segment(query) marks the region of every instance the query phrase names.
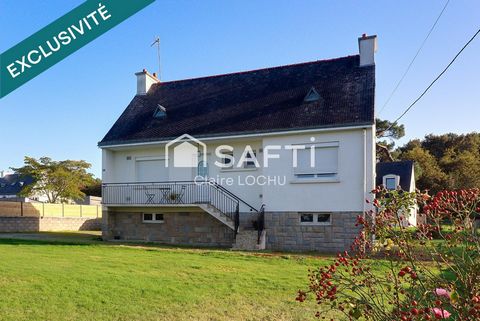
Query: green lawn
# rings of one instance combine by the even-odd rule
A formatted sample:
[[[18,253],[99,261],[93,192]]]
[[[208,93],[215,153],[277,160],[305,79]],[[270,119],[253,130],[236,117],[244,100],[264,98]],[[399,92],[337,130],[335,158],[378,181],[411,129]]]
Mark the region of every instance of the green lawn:
[[[295,301],[296,290],[307,285],[307,270],[325,263],[330,259],[307,256],[259,254],[206,249],[169,248],[152,246],[140,247],[101,243],[88,236],[63,236],[57,240],[0,239],[0,320],[197,320],[299,320],[312,319],[316,308],[313,302],[300,304]],[[70,243],[61,242],[62,238]]]

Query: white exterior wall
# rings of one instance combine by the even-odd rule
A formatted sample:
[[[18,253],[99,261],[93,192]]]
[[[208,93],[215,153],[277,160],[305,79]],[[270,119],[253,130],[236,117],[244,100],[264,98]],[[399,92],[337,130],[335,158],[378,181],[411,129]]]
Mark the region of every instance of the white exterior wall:
[[[207,145],[208,175],[239,197],[258,209],[262,204],[266,204],[266,211],[350,211],[363,212],[365,208],[365,198],[370,198],[370,192],[374,187],[375,152],[374,127],[341,130],[316,131],[303,134],[290,134],[245,138],[204,141]],[[269,145],[277,145],[306,144],[310,143],[310,137],[315,137],[315,143],[330,142],[339,142],[338,163],[338,179],[310,182],[295,180],[293,173],[291,150],[272,150],[269,154],[279,154],[281,159],[269,159],[269,168],[263,168],[263,153],[259,151]],[[149,159],[165,159],[165,149],[163,144],[142,146],[118,147],[113,150],[103,148],[103,183],[120,183],[137,182],[135,161]],[[261,168],[247,168],[221,169],[214,165],[215,160],[219,160],[215,154],[215,147],[225,144],[234,146],[235,167],[246,145],[250,145],[256,152]],[[196,168],[173,169],[171,157],[169,167],[158,169],[165,171],[169,181],[182,180],[193,180],[198,172]],[[258,176],[274,178],[281,182],[285,181],[285,185],[247,185],[247,182]],[[248,211],[248,207],[242,206],[241,211]],[[233,180],[233,185],[228,184],[227,179]]]
[[[257,153],[260,164],[262,156],[259,152],[261,145],[261,141],[245,140],[239,141],[237,140],[231,141],[219,141],[207,144],[207,160],[209,177],[213,178],[230,191],[247,202],[254,207],[258,209],[262,204],[261,194],[262,190],[261,186],[247,186],[243,185],[247,176],[253,176],[255,177],[262,174],[262,168],[247,169],[243,168],[223,169],[219,168],[214,165],[215,160],[219,160],[215,155],[215,150],[217,146],[225,144],[231,145],[234,149],[233,155],[235,159],[235,167],[243,152],[246,144],[250,145]],[[162,144],[148,146],[123,148],[114,150],[103,149],[103,173],[102,178],[104,183],[126,183],[137,182],[136,162],[143,160],[165,160],[165,145]],[[197,175],[197,168],[175,168],[173,165],[173,158],[170,154],[169,167],[160,167],[158,171],[164,171],[168,181],[193,181]],[[241,211],[249,211],[248,207],[241,205]],[[226,185],[229,178],[233,181],[233,185]]]
[[[223,141],[207,144],[209,171],[209,176],[214,179],[220,184],[239,197],[257,209],[259,209],[264,202],[262,198],[262,187],[256,184],[254,185],[246,185],[253,177],[257,177],[263,173],[262,163],[263,154],[259,152],[262,145],[261,140],[233,140],[229,141]],[[215,160],[219,160],[215,153],[216,147],[225,144],[231,145],[234,148],[233,155],[235,159],[235,164],[233,169],[221,169],[214,165]],[[257,158],[261,166],[260,168],[238,168],[237,165],[238,161],[243,153],[246,145],[250,145],[257,154]],[[240,210],[243,211],[247,211],[250,209],[242,204]],[[233,185],[226,184],[229,178],[233,181]]]
[[[369,197],[369,193],[374,187],[373,181],[374,173],[374,154],[372,150],[373,141],[371,128],[365,130],[365,138],[362,129],[340,131],[322,132],[314,134],[293,135],[265,138],[263,142],[264,146],[269,145],[278,145],[311,144],[310,138],[315,137],[315,144],[331,142],[338,142],[338,177],[334,179],[329,178],[315,179],[296,179],[293,174],[292,159],[292,151],[283,149],[275,152],[280,155],[280,159],[270,160],[268,168],[264,168],[263,174],[267,176],[279,176],[286,175],[286,185],[274,187],[264,186],[263,190],[264,200],[268,211],[353,211],[364,212],[365,198]]]
[[[408,221],[410,226],[417,226],[417,221],[418,207],[416,204],[410,211],[410,213]],[[416,191],[415,176],[415,171],[413,166],[412,171],[410,186],[410,192],[414,192]]]

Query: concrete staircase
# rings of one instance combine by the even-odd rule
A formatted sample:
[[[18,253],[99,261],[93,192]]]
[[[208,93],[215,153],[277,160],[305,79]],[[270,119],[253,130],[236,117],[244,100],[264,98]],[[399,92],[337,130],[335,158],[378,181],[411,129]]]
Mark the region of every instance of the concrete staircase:
[[[258,236],[258,231],[253,229],[240,229],[237,234],[235,242],[231,250],[260,250],[265,249],[264,241],[262,243],[262,238],[260,244],[257,244]],[[262,233],[262,237],[263,236],[264,233]]]
[[[215,207],[209,204],[196,204],[206,212],[221,222],[226,225],[233,230],[235,229],[235,225],[234,221],[225,215],[219,210]]]
[[[235,242],[233,245],[232,250],[245,250],[249,251],[260,250],[264,250],[266,245],[266,232],[267,231],[263,230],[260,237],[260,242],[258,242],[258,231],[252,228],[245,228],[239,227],[239,231],[236,235]],[[227,216],[214,206],[210,204],[204,203],[206,204],[195,204],[213,217],[227,226],[233,230],[235,230],[235,221]]]

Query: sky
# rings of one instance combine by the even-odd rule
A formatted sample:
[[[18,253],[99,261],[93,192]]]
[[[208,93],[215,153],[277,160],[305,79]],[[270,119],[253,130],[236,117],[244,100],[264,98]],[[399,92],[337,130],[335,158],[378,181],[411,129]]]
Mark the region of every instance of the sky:
[[[152,72],[158,69],[156,49],[149,46],[157,35],[161,38],[161,74],[164,81],[205,76],[358,54],[358,37],[364,33],[378,35],[378,51],[376,55],[376,108],[381,108],[405,70],[447,0],[411,1],[329,1],[325,0],[219,1],[157,0],[149,6],[0,100],[0,170],[22,166],[24,156],[40,157],[48,156],[54,159],[82,159],[92,163],[92,173],[101,177],[101,152],[97,145],[137,92],[135,73],[145,68]],[[406,126],[406,136],[399,141],[400,146],[411,139],[423,137],[427,134],[479,132],[480,108],[480,36],[465,51],[430,91],[401,121]],[[451,0],[432,34],[403,82],[379,117],[394,120],[419,95],[480,27],[480,0]],[[0,53],[8,49],[82,3],[78,0],[48,0],[38,1],[0,0]]]

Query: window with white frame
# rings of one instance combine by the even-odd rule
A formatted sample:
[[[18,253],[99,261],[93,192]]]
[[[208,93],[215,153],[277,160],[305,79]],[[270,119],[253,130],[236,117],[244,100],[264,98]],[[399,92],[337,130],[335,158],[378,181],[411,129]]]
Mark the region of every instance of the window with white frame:
[[[389,174],[391,175],[385,175],[383,178],[383,184],[387,190],[396,190],[397,188],[400,184],[400,177],[397,175]]]
[[[164,221],[164,216],[163,214],[153,213],[143,213],[143,222],[146,223],[163,223]]]
[[[300,224],[303,225],[330,225],[331,223],[331,213],[300,213]]]
[[[297,149],[297,165],[294,169],[294,175],[298,178],[317,178],[328,177],[332,178],[337,176],[338,172],[338,143],[331,143],[333,144],[317,145],[313,146],[314,150],[312,154],[312,146],[307,145],[305,149]]]

